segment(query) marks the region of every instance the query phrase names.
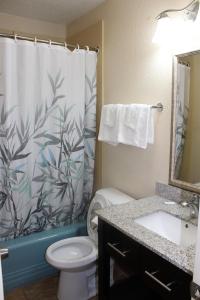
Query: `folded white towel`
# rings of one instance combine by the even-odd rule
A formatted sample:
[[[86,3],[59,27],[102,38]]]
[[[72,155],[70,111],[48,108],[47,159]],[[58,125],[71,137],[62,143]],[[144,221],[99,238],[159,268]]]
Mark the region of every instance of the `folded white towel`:
[[[102,109],[101,119],[98,140],[103,141],[115,146],[120,143],[138,147],[143,149],[147,148],[148,144],[154,144],[154,124],[153,111],[150,105],[142,104],[134,104],[128,105],[116,104],[114,105],[105,105]]]
[[[154,126],[153,113],[150,105],[142,104],[133,104],[129,105],[125,105],[121,107],[120,114],[119,123],[120,123],[119,127],[118,142],[121,143],[138,147],[146,149],[148,144],[153,144],[154,140]]]
[[[110,104],[108,105],[104,105],[102,111],[103,116],[103,120],[104,124],[111,127],[115,126],[116,117],[116,113],[117,109],[116,110],[116,105]]]
[[[104,105],[102,109],[100,125],[98,140],[106,142],[112,145],[117,145],[118,143],[118,133],[119,129],[118,127],[119,123],[118,121],[119,117],[120,105],[118,104],[114,105]]]
[[[148,127],[149,125],[148,134],[148,143],[150,144],[154,144],[154,111],[151,107],[150,105],[150,111],[149,122]]]
[[[124,124],[134,130],[135,130],[138,122],[140,106],[136,104],[132,105],[126,105],[125,108],[125,115]]]

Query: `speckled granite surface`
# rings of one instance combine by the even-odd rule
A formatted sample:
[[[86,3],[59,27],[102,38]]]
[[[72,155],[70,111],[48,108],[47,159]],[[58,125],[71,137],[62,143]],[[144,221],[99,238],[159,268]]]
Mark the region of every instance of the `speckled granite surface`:
[[[101,210],[97,210],[97,215],[102,219],[113,226],[143,245],[172,263],[189,274],[193,274],[195,251],[195,244],[188,247],[180,246],[164,238],[157,234],[134,222],[135,218],[146,215],[159,210],[165,211],[170,213],[183,219],[189,220],[188,219],[190,212],[189,208],[184,208],[178,204],[168,205],[164,203],[168,200],[159,196],[154,196],[152,197],[145,198],[138,200],[134,200],[129,203],[121,205],[114,206]],[[197,219],[192,222],[197,224]]]
[[[187,200],[185,201],[191,200],[192,196],[193,198],[194,193],[192,192],[181,189],[180,188],[165,184],[158,182],[156,183],[155,194],[157,195],[167,199],[172,200],[179,203],[179,202],[183,201]]]

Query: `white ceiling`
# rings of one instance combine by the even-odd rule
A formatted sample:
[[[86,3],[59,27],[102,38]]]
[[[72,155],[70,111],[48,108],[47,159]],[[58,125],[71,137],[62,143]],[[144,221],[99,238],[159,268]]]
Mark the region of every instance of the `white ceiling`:
[[[51,22],[63,24],[68,24],[96,7],[106,0],[0,0],[0,13],[5,13],[13,15],[46,21]]]

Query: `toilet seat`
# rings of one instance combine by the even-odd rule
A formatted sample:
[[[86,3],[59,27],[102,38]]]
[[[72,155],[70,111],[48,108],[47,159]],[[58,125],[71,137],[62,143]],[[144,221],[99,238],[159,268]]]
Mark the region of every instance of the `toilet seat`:
[[[65,269],[78,268],[83,267],[93,262],[97,259],[97,248],[88,236],[86,237],[82,237],[78,236],[80,237],[75,237],[64,239],[55,243],[48,247],[47,251],[46,252],[46,258],[49,263],[55,267],[61,269]]]

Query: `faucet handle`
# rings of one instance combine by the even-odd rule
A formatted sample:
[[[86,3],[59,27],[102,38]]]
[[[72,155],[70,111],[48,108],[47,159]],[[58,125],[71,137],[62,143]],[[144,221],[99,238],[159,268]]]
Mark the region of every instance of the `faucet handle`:
[[[189,205],[189,202],[187,201],[182,201],[180,202],[181,206],[186,207],[190,206]]]
[[[200,196],[199,194],[195,193],[193,193],[193,197],[195,198],[199,198]]]
[[[200,202],[200,195],[198,194],[193,194],[193,196],[191,200],[191,202],[193,202],[197,207],[199,210]]]
[[[200,195],[195,193],[194,193],[192,197],[192,200],[195,201],[199,201],[200,199]]]

